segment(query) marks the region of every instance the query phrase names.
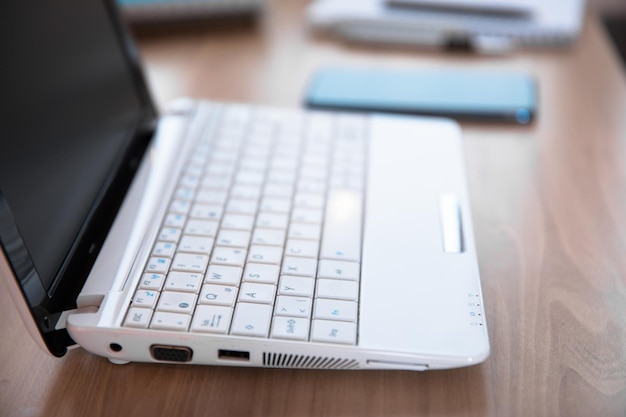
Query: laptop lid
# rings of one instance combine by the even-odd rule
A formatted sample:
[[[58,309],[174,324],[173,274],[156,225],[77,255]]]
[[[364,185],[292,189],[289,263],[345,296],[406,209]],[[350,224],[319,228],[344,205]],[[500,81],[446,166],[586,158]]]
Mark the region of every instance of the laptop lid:
[[[61,312],[77,307],[75,301],[103,242],[153,132],[156,114],[143,79],[133,44],[121,25],[113,2],[106,0],[68,0],[61,2],[30,2],[10,1],[2,3],[0,36],[3,54],[2,135],[0,145],[0,258],[2,278],[16,281],[40,334],[53,355],[62,356],[73,342],[65,329],[55,330]]]

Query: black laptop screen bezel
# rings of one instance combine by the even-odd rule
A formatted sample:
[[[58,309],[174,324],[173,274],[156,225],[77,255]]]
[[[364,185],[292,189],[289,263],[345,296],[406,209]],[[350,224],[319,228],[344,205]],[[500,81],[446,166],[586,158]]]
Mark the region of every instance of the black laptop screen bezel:
[[[37,271],[33,260],[14,220],[10,206],[0,190],[0,245],[8,261],[9,265],[27,303],[31,314],[46,345],[52,354],[60,357],[66,353],[67,347],[75,344],[65,329],[55,329],[62,312],[76,308],[76,299],[92,267],[153,134],[156,124],[157,114],[142,73],[139,57],[135,46],[120,17],[118,9],[113,0],[98,0],[103,2],[120,49],[127,64],[129,76],[136,90],[136,96],[139,102],[139,109],[135,123],[130,126],[127,137],[97,195],[51,286],[46,288]]]

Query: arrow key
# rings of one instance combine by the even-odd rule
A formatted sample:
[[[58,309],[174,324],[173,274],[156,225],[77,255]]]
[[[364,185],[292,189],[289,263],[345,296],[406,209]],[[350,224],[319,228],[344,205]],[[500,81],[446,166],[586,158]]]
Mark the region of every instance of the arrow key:
[[[275,315],[282,316],[309,318],[311,314],[311,299],[304,297],[278,296],[277,299],[275,311]]]

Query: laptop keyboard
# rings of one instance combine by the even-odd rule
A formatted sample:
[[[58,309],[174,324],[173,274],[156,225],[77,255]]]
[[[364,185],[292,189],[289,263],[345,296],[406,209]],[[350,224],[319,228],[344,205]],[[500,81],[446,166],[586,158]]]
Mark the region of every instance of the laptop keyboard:
[[[123,324],[128,327],[345,344],[356,344],[366,157],[366,120],[358,116],[261,109],[243,106],[225,106],[213,112],[195,150],[186,163]]]

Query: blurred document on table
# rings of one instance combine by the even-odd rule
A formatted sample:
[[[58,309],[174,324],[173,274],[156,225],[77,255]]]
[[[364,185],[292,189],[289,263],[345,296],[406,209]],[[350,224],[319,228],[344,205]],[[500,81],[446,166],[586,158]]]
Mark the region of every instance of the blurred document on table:
[[[463,45],[485,52],[498,52],[511,49],[517,46],[557,46],[569,44],[576,40],[581,29],[585,8],[585,0],[386,0],[316,0],[308,8],[308,21],[314,28],[324,30],[350,40],[390,43],[411,44],[441,47]]]

